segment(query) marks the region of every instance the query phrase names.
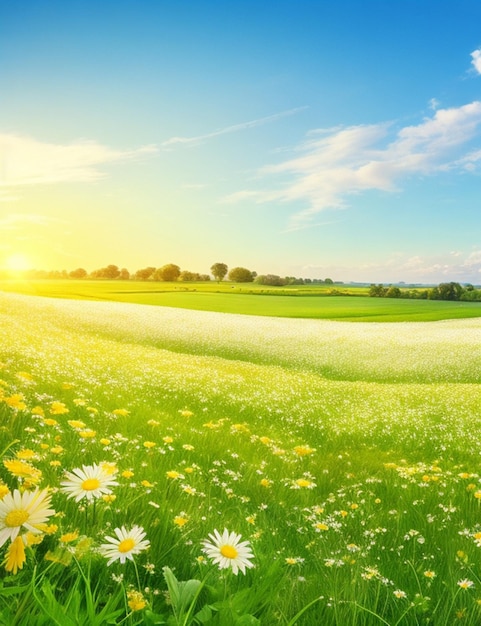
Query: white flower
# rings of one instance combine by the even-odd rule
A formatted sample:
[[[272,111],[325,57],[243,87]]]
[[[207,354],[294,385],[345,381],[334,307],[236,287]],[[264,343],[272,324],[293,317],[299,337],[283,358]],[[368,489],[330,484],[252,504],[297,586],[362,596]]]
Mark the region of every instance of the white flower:
[[[92,465],[83,465],[82,468],[77,468],[70,472],[66,472],[67,480],[61,482],[62,487],[61,491],[68,494],[68,498],[75,498],[76,503],[85,497],[89,501],[111,493],[110,487],[118,484],[112,477],[105,468],[96,464]]]
[[[109,559],[107,565],[111,565],[114,561],[119,560],[123,565],[127,559],[134,561],[133,556],[148,548],[150,544],[149,540],[144,539],[146,534],[142,527],[134,525],[129,531],[123,526],[114,530],[116,537],[105,536],[105,540],[109,542],[100,546],[99,551],[105,558]]]
[[[466,589],[470,588],[474,586],[474,582],[467,579],[465,579],[458,581],[457,584],[460,588],[465,589]]]
[[[203,540],[203,551],[218,565],[220,569],[231,568],[234,574],[237,575],[239,570],[244,574],[246,568],[255,567],[249,560],[254,556],[251,551],[250,543],[247,541],[240,542],[241,536],[233,532],[229,533],[228,529],[224,529],[222,535],[216,530],[208,537],[212,540]]]
[[[40,491],[37,487],[33,492],[27,491],[22,493],[16,488],[13,493],[7,493],[0,501],[0,547],[9,539],[14,542],[23,527],[27,533],[29,531],[37,534],[42,532],[40,526],[46,522],[50,516],[56,512],[52,509],[49,509],[51,497],[47,489]]]

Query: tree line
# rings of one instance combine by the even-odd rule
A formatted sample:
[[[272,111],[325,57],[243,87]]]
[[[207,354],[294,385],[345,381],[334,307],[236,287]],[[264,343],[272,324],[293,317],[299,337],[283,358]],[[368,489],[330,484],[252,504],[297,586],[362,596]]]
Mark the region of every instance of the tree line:
[[[471,284],[462,285],[456,282],[445,282],[433,287],[424,289],[401,289],[397,286],[393,285],[385,286],[382,284],[371,284],[369,291],[369,296],[374,297],[403,298],[455,301],[481,301],[481,289],[477,289]]]
[[[216,262],[210,268],[211,274],[200,273],[181,269],[178,265],[171,263],[159,267],[149,266],[137,270],[131,273],[128,269],[112,264],[96,269],[89,273],[86,269],[80,267],[71,271],[61,270],[46,271],[42,270],[28,270],[21,273],[26,277],[32,279],[76,279],[130,280],[163,282],[201,282],[210,281],[212,275],[215,280],[221,283],[226,277],[230,282],[243,283],[255,282],[258,284],[272,286],[281,286],[299,284],[335,284],[331,278],[321,279],[298,278],[291,276],[282,277],[273,274],[259,275],[255,272],[244,267],[234,267],[229,269],[226,263]],[[9,272],[4,272],[6,277]]]

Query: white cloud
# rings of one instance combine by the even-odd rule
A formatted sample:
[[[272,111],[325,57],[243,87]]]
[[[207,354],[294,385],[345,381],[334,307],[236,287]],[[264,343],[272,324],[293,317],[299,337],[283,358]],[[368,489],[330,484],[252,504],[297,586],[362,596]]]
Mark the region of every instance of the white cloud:
[[[302,106],[265,117],[226,127],[205,134],[192,137],[173,137],[161,143],[161,147],[165,148],[169,148],[176,145],[192,145],[200,143],[208,139],[213,138],[218,136],[252,128],[281,119],[281,118],[295,114],[308,108],[307,106]]]
[[[292,217],[290,227],[294,230],[311,221],[315,214],[325,209],[344,208],[348,197],[369,190],[396,191],[401,180],[416,175],[429,175],[459,167],[465,157],[460,157],[459,150],[474,137],[481,122],[481,102],[476,101],[458,108],[440,109],[417,125],[407,126],[393,133],[393,125],[384,123],[310,132],[308,139],[295,150],[300,154],[292,159],[262,168],[260,174],[266,177],[279,177],[280,183],[262,191],[245,190],[234,193],[223,200],[230,202],[248,198],[256,202],[277,201],[304,203],[307,207]],[[479,157],[479,151],[471,152],[470,164]]]
[[[481,74],[481,47],[480,49],[474,50],[471,54],[472,59],[471,63],[478,74]]]
[[[31,137],[21,136],[10,134],[0,134],[0,187],[17,187],[27,185],[77,181],[88,182],[101,178],[105,175],[98,167],[111,163],[131,160],[157,152],[155,146],[145,146],[138,149],[123,151],[110,148],[93,141],[82,140],[65,145],[41,142]]]

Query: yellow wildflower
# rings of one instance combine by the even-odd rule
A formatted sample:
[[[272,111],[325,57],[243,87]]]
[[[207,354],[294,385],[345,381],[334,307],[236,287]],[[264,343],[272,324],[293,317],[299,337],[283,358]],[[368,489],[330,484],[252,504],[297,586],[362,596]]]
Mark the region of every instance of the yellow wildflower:
[[[56,415],[60,415],[64,414],[69,413],[69,410],[63,402],[55,401],[51,403],[50,408],[50,413]]]
[[[303,478],[301,478],[294,481],[294,488],[299,488],[297,489],[304,488],[311,489],[315,487],[316,485],[313,481]]]
[[[41,533],[40,535],[32,533],[31,531],[28,531],[23,537],[25,545],[28,547],[39,544],[43,541],[43,536]]]
[[[148,449],[153,448],[156,446],[156,443],[151,441],[145,441],[143,444],[144,447]]]
[[[15,576],[20,568],[21,570],[26,560],[25,551],[23,540],[21,536],[17,536],[15,540],[11,543],[7,551],[5,563],[5,568],[7,572],[12,572]]]
[[[183,527],[189,521],[187,517],[184,515],[179,515],[175,517],[173,521],[174,524],[180,527]]]
[[[297,455],[302,456],[306,456],[315,453],[316,449],[310,447],[306,445],[300,445],[294,447],[294,451]]]
[[[127,591],[128,605],[133,612],[143,610],[147,604],[145,599],[141,592],[133,590]]]
[[[43,420],[43,424],[47,426],[54,426],[58,424],[57,420],[56,420],[52,418],[46,418]]]
[[[79,433],[78,433],[81,438],[94,438],[96,435],[96,431],[93,430],[89,428],[87,428],[87,429],[79,431]]]
[[[236,423],[238,424],[233,424],[231,427],[231,432],[237,432],[250,433],[250,430],[246,424],[242,423]]]
[[[82,429],[86,427],[86,425],[83,421],[77,420],[68,420],[67,424],[68,423],[72,428],[78,429]]]
[[[77,540],[79,536],[79,532],[77,531],[72,531],[74,532],[70,532],[63,534],[60,538],[60,542],[63,543],[70,543]]]
[[[34,482],[39,482],[42,476],[42,472],[38,469],[34,467],[29,463],[21,460],[13,459],[4,459],[3,464],[8,471],[14,476],[19,478],[28,479]]]
[[[18,451],[17,451],[15,456],[19,459],[22,460],[27,460],[36,458],[36,454],[33,450],[26,448],[23,449]]]
[[[104,461],[99,464],[101,468],[105,471],[106,474],[111,475],[112,475],[118,472],[118,470],[117,466],[115,462],[110,462]]]
[[[128,416],[130,412],[126,409],[116,409],[112,411],[113,414],[117,416]]]
[[[32,381],[33,379],[33,375],[27,372],[21,371],[22,372],[18,372],[16,375],[19,379],[23,379],[28,381]]]
[[[10,407],[20,411],[22,411],[26,409],[26,405],[24,401],[24,398],[22,394],[15,394],[13,395],[4,399],[4,400],[6,404]]]

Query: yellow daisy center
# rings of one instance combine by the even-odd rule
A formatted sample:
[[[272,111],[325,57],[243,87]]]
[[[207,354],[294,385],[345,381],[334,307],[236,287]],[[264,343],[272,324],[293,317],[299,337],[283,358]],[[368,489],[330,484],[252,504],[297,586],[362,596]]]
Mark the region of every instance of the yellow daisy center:
[[[96,478],[90,478],[83,481],[82,485],[82,489],[85,491],[92,491],[98,489],[100,486],[100,481]]]
[[[135,546],[135,542],[132,538],[128,538],[121,541],[118,546],[118,551],[122,553],[125,553],[131,551]]]
[[[220,549],[220,553],[225,557],[230,559],[234,559],[238,556],[238,552],[236,548],[234,546],[228,545],[223,545]]]
[[[5,520],[5,526],[11,528],[20,526],[28,520],[30,516],[28,512],[22,509],[16,509],[11,511],[6,515]]]

